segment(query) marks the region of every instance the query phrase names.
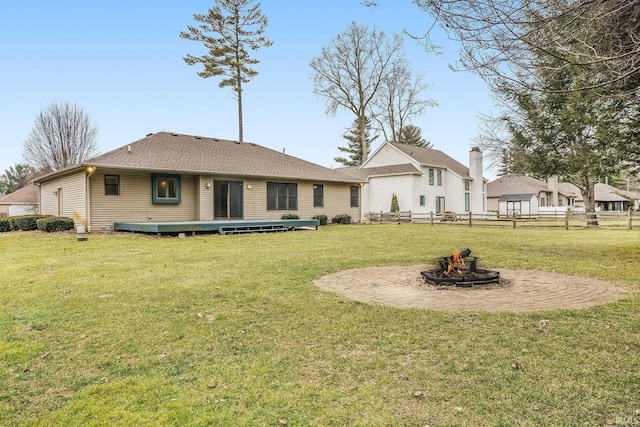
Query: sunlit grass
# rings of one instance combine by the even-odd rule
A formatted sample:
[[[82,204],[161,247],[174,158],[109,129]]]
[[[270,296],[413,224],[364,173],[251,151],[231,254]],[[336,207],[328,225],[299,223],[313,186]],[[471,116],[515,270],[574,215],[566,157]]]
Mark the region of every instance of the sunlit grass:
[[[486,267],[547,270],[611,280],[637,291],[639,285],[640,233],[636,230],[558,230],[388,224],[384,225],[322,227],[319,231],[158,239],[136,235],[91,236],[85,243],[70,235],[30,233],[0,233],[0,425],[77,425],[276,426],[281,419],[291,425],[416,425],[600,425],[635,416],[640,379],[640,304],[636,292],[619,302],[593,308],[524,314],[473,312],[454,313],[420,310],[403,310],[351,301],[316,288],[311,281],[325,274],[359,266],[425,264],[460,247],[470,247]]]

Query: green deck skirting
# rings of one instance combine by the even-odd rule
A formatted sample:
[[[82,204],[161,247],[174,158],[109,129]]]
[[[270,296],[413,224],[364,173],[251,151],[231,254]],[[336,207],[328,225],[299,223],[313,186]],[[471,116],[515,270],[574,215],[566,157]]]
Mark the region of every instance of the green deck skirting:
[[[212,221],[192,221],[180,222],[176,221],[166,222],[117,222],[113,224],[116,231],[126,231],[162,234],[162,233],[201,232],[216,232],[220,234],[228,234],[257,232],[286,231],[304,227],[318,227],[320,222],[314,219],[308,220],[301,220],[292,219],[288,220],[242,220],[232,221],[228,220]]]

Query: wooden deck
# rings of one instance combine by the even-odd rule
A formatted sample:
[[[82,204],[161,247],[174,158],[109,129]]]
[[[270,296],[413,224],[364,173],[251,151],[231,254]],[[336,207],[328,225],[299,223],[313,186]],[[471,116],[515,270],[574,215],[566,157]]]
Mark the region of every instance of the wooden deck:
[[[232,220],[169,222],[118,222],[114,223],[114,231],[126,231],[146,233],[154,233],[160,236],[163,234],[189,233],[194,236],[197,233],[217,233],[222,235],[229,234],[251,233],[258,232],[281,232],[312,227],[316,229],[319,225],[319,220],[313,219],[308,220],[292,219],[285,220]]]

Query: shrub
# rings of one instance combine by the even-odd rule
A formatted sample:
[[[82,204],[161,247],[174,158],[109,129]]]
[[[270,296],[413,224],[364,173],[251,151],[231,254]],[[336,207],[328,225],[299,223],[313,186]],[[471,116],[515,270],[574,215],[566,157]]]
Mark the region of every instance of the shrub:
[[[7,218],[1,218],[0,221],[0,232],[7,232],[12,231],[13,228],[12,225],[11,221]]]
[[[282,214],[281,219],[299,219],[299,217],[297,214],[288,212],[290,213],[286,213]]]
[[[322,225],[327,225],[328,219],[329,218],[325,215],[316,215],[311,218],[319,220],[321,226]]]
[[[37,228],[44,232],[53,232],[60,231],[69,230],[73,229],[74,225],[73,219],[65,217],[47,217],[43,218],[40,218],[36,220]]]
[[[337,224],[350,224],[351,222],[351,216],[347,214],[341,214],[334,216],[332,219],[332,223]]]
[[[12,220],[14,230],[29,231],[35,230],[38,228],[36,222],[38,219],[48,217],[45,215],[23,215],[21,216],[16,216],[10,217],[11,222]]]
[[[399,212],[399,205],[397,196],[394,192],[392,198],[391,203],[390,212]]]

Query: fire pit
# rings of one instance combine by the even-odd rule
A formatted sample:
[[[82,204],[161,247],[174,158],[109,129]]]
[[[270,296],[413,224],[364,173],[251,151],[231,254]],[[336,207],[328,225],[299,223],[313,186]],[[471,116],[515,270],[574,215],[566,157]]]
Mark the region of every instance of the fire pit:
[[[426,283],[434,285],[443,285],[461,287],[471,287],[475,285],[484,285],[500,283],[500,273],[496,271],[477,268],[477,263],[481,258],[470,256],[471,252],[469,248],[457,250],[450,256],[438,258],[438,268],[421,272],[422,277]]]

